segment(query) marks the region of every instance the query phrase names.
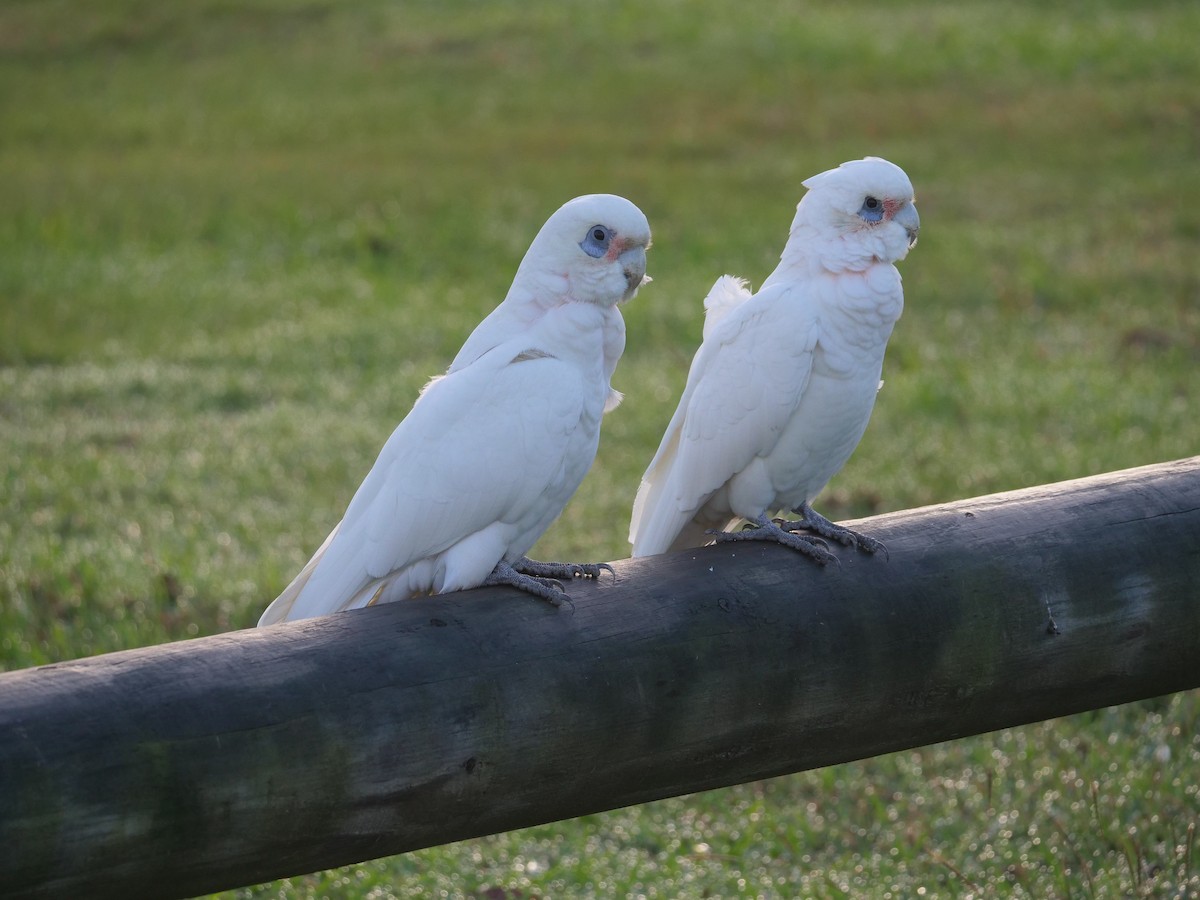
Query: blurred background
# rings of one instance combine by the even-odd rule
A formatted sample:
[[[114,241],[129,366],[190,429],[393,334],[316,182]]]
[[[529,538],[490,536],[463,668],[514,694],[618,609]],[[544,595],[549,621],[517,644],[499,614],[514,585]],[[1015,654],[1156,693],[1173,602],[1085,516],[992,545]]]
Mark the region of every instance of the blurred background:
[[[817,505],[827,516],[848,518],[1191,456],[1200,444],[1200,53],[1200,5],[1174,2],[720,3],[709,0],[334,3],[329,0],[199,0],[183,5],[124,0],[7,0],[0,14],[0,667],[10,669],[251,626],[328,532],[423,382],[444,369],[471,328],[502,299],[522,254],[546,217],[572,195],[604,191],[629,196],[654,227],[650,286],[625,308],[629,342],[614,382],[628,397],[606,421],[596,465],[567,511],[534,551],[543,558],[622,558],[632,495],[673,409],[701,332],[703,295],[725,271],[760,282],[776,263],[804,178],[851,158],[880,154],[905,168],[916,186],[921,242],[903,264],[907,306],[890,345],[876,414],[860,448]],[[1200,888],[1198,696],[1186,694],[867,761],[431,850],[242,891],[238,896],[917,896],[1172,896]]]

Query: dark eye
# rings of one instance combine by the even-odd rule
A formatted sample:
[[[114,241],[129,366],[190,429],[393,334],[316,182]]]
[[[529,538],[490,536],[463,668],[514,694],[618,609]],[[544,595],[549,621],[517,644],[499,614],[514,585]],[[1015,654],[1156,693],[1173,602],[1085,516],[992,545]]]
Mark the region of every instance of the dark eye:
[[[881,221],[883,216],[883,204],[878,198],[871,196],[867,196],[857,214],[863,219],[868,222],[875,223]]]
[[[607,252],[614,233],[604,225],[595,225],[589,228],[587,235],[579,245],[589,256],[596,258],[604,257]]]

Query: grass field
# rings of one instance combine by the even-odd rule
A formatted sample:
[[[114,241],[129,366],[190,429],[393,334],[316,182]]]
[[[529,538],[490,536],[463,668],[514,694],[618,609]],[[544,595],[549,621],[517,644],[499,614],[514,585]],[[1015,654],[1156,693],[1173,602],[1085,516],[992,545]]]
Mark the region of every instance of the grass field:
[[[902,265],[908,304],[889,349],[884,390],[863,445],[817,506],[839,519],[1189,456],[1200,449],[1200,4],[1176,2],[730,4],[715,2],[333,2],[329,0],[200,0],[184,5],[125,0],[11,0],[0,7],[0,668],[10,669],[250,626],[325,535],[424,380],[443,369],[469,330],[500,300],[533,233],[562,201],[589,190],[626,194],[647,212],[655,233],[650,286],[627,309],[629,344],[615,380],[628,399],[607,421],[596,465],[564,516],[535,549],[541,557],[620,558],[635,485],[672,410],[701,330],[700,299],[726,270],[760,281],[774,265],[804,177],[853,157],[882,154],[906,168],[917,188],[922,242]],[[230,893],[222,897],[718,897],[1183,896],[1200,891],[1200,694],[1190,693],[827,769],[468,842]]]

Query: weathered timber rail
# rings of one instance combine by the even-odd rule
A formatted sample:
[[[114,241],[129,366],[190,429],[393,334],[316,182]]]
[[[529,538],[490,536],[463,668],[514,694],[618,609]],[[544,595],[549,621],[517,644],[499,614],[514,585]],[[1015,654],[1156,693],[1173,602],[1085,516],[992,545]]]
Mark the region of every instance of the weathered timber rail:
[[[685,793],[753,780],[1200,686],[1200,462],[1199,458],[877,517],[857,525],[887,543],[887,560],[839,550],[840,564],[822,569],[782,547],[736,544],[614,564],[617,578],[571,585],[572,604],[556,609],[506,589],[481,590],[0,674],[0,897],[181,897]]]

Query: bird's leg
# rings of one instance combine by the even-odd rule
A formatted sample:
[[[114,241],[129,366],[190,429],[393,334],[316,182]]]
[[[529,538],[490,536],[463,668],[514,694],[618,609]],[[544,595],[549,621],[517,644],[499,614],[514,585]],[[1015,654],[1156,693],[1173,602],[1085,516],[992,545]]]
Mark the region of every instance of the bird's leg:
[[[792,511],[802,518],[793,521],[775,520],[784,532],[793,533],[799,529],[805,529],[845,545],[854,547],[871,555],[882,550],[887,557],[887,550],[883,543],[875,539],[834,523],[815,511],[809,504],[806,503]]]
[[[482,584],[486,586],[504,585],[516,588],[546,601],[556,607],[560,606],[566,593],[565,588],[554,578],[524,574],[511,565],[501,560]]]
[[[514,570],[521,574],[537,577],[572,580],[577,577],[584,578],[598,578],[602,572],[606,571],[616,577],[613,569],[608,563],[584,564],[549,562],[539,562],[523,556],[513,566]]]
[[[754,540],[774,542],[798,551],[810,557],[822,566],[837,558],[828,551],[826,543],[818,537],[791,533],[762,515],[752,520],[754,525],[737,532],[707,531],[719,543]]]

